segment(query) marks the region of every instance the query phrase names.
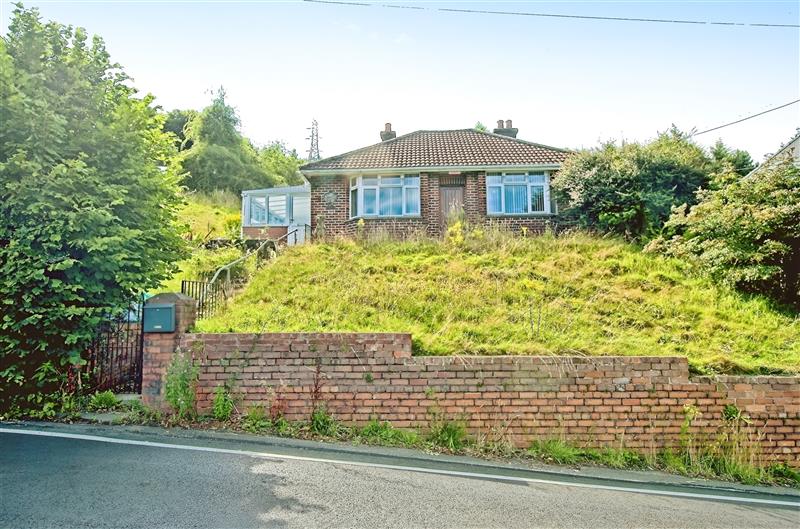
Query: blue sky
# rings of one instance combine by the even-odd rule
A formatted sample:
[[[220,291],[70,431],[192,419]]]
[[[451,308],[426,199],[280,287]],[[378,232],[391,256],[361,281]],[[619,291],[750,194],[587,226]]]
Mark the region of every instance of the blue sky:
[[[800,29],[642,23],[441,12],[438,7],[589,15],[789,24],[800,24],[800,2],[420,2],[386,0],[382,3],[426,7],[422,10],[266,1],[219,2],[217,1],[26,1],[25,6],[38,6],[44,18],[84,27],[104,38],[114,61],[120,62],[142,92],[152,92],[164,108],[201,108],[209,102],[211,89],[223,85],[242,120],[243,132],[259,145],[280,139],[303,154],[308,148],[306,128],[315,117],[320,123],[320,147],[324,157],[377,142],[384,122],[390,121],[399,134],[421,129],[467,128],[480,121],[491,127],[499,119],[513,119],[523,139],[563,147],[587,147],[609,139],[646,140],[673,123],[683,129],[702,130],[800,98]],[[791,137],[800,125],[800,103],[785,109],[697,138],[706,145],[718,140],[749,150],[757,161]],[[3,33],[7,26],[12,3],[0,0]]]

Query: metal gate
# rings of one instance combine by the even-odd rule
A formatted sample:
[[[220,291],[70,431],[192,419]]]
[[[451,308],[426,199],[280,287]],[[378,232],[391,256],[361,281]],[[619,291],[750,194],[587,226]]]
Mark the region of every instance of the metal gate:
[[[116,393],[140,393],[142,384],[142,364],[144,339],[142,321],[144,297],[132,305],[128,312],[110,318],[101,324],[89,350],[88,371],[90,378],[90,390],[95,391],[111,390]]]

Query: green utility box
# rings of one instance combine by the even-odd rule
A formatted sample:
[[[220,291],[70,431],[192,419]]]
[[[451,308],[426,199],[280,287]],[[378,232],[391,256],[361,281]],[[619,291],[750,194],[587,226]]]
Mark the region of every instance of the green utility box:
[[[147,304],[144,306],[143,319],[143,332],[148,333],[156,333],[161,332],[166,333],[175,331],[175,304]]]

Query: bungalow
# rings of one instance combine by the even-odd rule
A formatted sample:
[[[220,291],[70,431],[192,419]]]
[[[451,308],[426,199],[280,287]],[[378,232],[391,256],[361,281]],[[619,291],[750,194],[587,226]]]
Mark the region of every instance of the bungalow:
[[[397,137],[388,122],[380,135],[381,143],[303,165],[300,170],[310,184],[311,228],[313,233],[329,236],[353,236],[361,225],[368,232],[384,230],[397,237],[421,232],[431,236],[441,236],[450,216],[461,211],[472,225],[496,225],[515,230],[523,228],[540,233],[557,217],[557,206],[550,192],[551,175],[560,168],[570,151],[516,139],[518,129],[512,127],[512,121],[500,121],[492,133],[470,129],[448,130],[421,130]]]

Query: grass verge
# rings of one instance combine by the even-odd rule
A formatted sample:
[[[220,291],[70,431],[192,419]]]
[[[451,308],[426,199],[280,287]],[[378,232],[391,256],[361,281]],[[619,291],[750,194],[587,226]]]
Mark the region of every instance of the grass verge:
[[[740,445],[712,442],[704,448],[690,438],[683,438],[681,449],[640,452],[623,447],[588,448],[569,443],[557,437],[534,441],[527,450],[515,448],[503,431],[494,430],[478,436],[468,435],[461,421],[437,418],[424,430],[395,428],[388,421],[372,420],[362,426],[350,426],[340,423],[323,407],[318,407],[307,421],[289,421],[280,415],[271,417],[265,408],[257,406],[226,421],[219,421],[210,416],[200,416],[191,421],[181,419],[176,415],[163,414],[134,402],[127,405],[130,411],[122,423],[209,429],[219,429],[310,440],[350,442],[356,444],[417,449],[432,453],[445,453],[497,460],[540,461],[553,464],[575,466],[599,466],[617,469],[642,470],[658,470],[681,475],[753,484],[776,485],[800,488],[800,473],[786,464],[756,465]],[[722,422],[721,431],[729,433],[742,425]]]

